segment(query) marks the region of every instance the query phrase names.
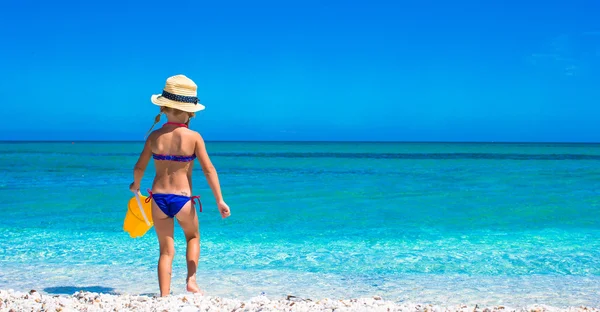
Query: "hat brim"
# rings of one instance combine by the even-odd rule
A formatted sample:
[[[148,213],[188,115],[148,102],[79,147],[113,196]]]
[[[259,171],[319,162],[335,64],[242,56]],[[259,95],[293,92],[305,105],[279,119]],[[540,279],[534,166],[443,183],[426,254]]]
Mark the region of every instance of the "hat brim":
[[[204,105],[199,103],[195,104],[191,103],[184,103],[170,100],[166,98],[159,94],[151,95],[151,102],[156,105],[168,107],[180,110],[187,112],[195,112],[200,111],[205,109]]]

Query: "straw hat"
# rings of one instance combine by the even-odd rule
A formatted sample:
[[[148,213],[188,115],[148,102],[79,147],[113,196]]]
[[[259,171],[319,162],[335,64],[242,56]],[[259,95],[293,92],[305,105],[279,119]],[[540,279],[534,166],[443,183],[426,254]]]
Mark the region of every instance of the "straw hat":
[[[197,97],[197,85],[190,79],[184,75],[177,75],[167,78],[162,94],[156,94],[151,96],[151,102],[156,105],[169,107],[188,112],[196,112],[205,109],[205,106],[199,103],[199,99]]]

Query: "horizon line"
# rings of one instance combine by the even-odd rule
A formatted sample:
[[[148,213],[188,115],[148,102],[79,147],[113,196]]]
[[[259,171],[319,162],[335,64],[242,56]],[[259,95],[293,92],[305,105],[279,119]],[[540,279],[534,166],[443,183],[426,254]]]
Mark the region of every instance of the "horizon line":
[[[406,141],[376,140],[368,141],[360,140],[356,141],[348,140],[204,140],[208,143],[405,143],[403,144],[409,143],[413,144],[418,143],[423,143],[438,144],[442,143],[447,144],[471,144],[475,143],[482,144],[600,144],[600,141],[437,141],[433,140],[429,141]],[[146,141],[142,140],[0,140],[0,143],[85,143],[142,143]]]

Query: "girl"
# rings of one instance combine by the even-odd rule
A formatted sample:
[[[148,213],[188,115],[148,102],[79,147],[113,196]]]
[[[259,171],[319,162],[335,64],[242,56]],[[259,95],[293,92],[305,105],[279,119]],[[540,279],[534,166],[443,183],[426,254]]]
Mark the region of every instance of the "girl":
[[[171,271],[174,254],[174,219],[176,219],[183,230],[187,241],[187,274],[186,285],[187,291],[202,294],[196,282],[196,273],[200,249],[199,223],[194,204],[195,198],[203,211],[198,196],[192,196],[192,170],[194,161],[197,157],[215,198],[222,218],[230,217],[230,210],[222,196],[217,173],[208,156],[203,139],[199,133],[188,129],[190,118],[195,117],[195,112],[205,109],[198,101],[196,84],[184,75],[177,75],[168,78],[162,94],[152,96],[151,101],[160,107],[160,113],[156,116],[154,124],[149,131],[159,122],[161,114],[165,114],[168,122],[161,128],[150,133],[140,156],[134,168],[134,180],[129,187],[132,192],[139,192],[142,177],[151,157],[155,160],[156,174],[147,200],[152,200],[152,217],[160,248],[160,254],[158,264],[158,277],[161,296],[166,296],[170,293]]]

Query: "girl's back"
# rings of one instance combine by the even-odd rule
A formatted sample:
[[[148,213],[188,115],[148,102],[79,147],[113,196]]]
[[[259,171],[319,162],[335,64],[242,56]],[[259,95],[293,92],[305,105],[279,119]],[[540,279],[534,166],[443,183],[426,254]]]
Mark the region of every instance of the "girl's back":
[[[166,125],[152,133],[149,141],[151,142],[156,171],[153,188],[161,192],[170,192],[177,193],[184,192],[191,193],[191,176],[195,158],[196,158],[196,145],[198,134],[195,132],[186,128],[175,125],[166,124]]]

